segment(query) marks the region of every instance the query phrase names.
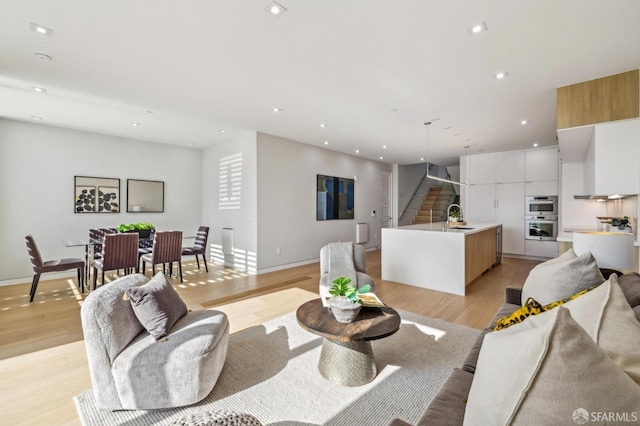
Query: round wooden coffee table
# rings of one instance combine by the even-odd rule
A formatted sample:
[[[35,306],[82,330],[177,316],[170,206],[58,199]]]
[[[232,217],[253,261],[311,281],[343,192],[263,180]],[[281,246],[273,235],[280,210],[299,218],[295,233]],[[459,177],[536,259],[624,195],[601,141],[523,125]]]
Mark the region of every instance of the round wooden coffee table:
[[[327,379],[343,386],[358,386],[366,384],[375,378],[377,371],[370,341],[390,336],[399,330],[401,319],[398,313],[392,308],[362,308],[357,318],[354,322],[346,324],[337,322],[329,308],[323,306],[320,298],[305,303],[298,308],[296,312],[297,321],[302,328],[310,332],[324,337],[323,344],[318,366],[320,373]]]

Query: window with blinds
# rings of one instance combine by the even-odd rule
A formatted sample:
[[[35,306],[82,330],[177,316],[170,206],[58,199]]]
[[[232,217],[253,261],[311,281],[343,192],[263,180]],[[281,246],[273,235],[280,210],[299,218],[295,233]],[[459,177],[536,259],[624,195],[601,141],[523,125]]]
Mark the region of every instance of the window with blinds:
[[[240,209],[241,205],[242,185],[242,153],[237,153],[220,159],[219,201],[219,209]]]

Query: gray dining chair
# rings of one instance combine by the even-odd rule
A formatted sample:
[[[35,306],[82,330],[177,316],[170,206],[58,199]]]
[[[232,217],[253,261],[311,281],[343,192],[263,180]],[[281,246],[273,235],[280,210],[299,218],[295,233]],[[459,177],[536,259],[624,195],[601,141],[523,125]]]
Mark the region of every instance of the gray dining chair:
[[[155,275],[155,266],[159,264],[163,264],[163,271],[166,275],[166,264],[173,265],[173,262],[178,262],[180,281],[183,282],[182,266],[181,262],[182,250],[182,231],[157,231],[155,234],[151,253],[145,254],[141,256],[142,264],[142,274],[145,274],[146,267],[146,263],[150,263],[152,266],[153,275]]]
[[[84,275],[85,261],[79,258],[67,258],[44,261],[36,244],[32,236],[28,234],[25,238],[30,260],[34,271],[34,275],[30,292],[30,303],[33,301],[40,278],[42,273],[66,271],[72,269],[77,269],[78,286],[81,287],[81,291],[84,292]]]
[[[139,237],[137,233],[120,233],[116,234],[105,234],[102,246],[102,252],[100,258],[93,260],[93,288],[95,289],[97,285],[97,272],[99,269],[102,273],[101,283],[104,285],[105,281],[104,272],[107,271],[124,269],[125,275],[133,272],[134,268],[138,273],[138,241]]]

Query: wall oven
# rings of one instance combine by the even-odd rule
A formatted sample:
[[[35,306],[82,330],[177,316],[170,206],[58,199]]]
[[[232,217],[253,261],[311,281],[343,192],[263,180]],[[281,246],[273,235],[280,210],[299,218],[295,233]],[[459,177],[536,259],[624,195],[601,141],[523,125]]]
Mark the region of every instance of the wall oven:
[[[532,215],[525,216],[525,239],[547,241],[555,241],[557,237],[557,229],[558,225],[557,216],[551,215],[540,215],[536,216]]]
[[[534,215],[540,216],[543,215],[547,216],[549,215],[556,216],[557,220],[558,210],[558,196],[530,196],[525,198],[525,216]]]

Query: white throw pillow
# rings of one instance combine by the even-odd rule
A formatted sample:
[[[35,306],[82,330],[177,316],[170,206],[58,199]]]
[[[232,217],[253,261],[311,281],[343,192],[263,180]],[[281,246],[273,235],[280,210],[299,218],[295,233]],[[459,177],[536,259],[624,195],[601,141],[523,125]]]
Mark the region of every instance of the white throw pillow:
[[[572,424],[574,413],[581,409],[588,413],[611,412],[629,416],[640,414],[640,388],[599,348],[585,331],[572,317],[568,309],[561,307],[548,312],[550,320],[540,327],[528,326],[528,320],[520,324],[498,332],[486,334],[480,353],[465,412],[464,426],[554,424]]]
[[[521,304],[524,304],[529,297],[533,297],[538,302],[543,305],[572,296],[582,290],[599,285],[605,281],[591,252],[586,252],[577,257],[573,250],[569,250],[559,257],[540,264],[531,270],[522,289]]]
[[[595,289],[563,305],[570,310],[572,317],[618,366],[623,370],[640,386],[640,324],[637,320],[618,283],[617,276],[613,273],[607,281]],[[542,327],[546,322],[550,321],[553,310],[528,318],[525,322],[529,322],[528,327]]]

